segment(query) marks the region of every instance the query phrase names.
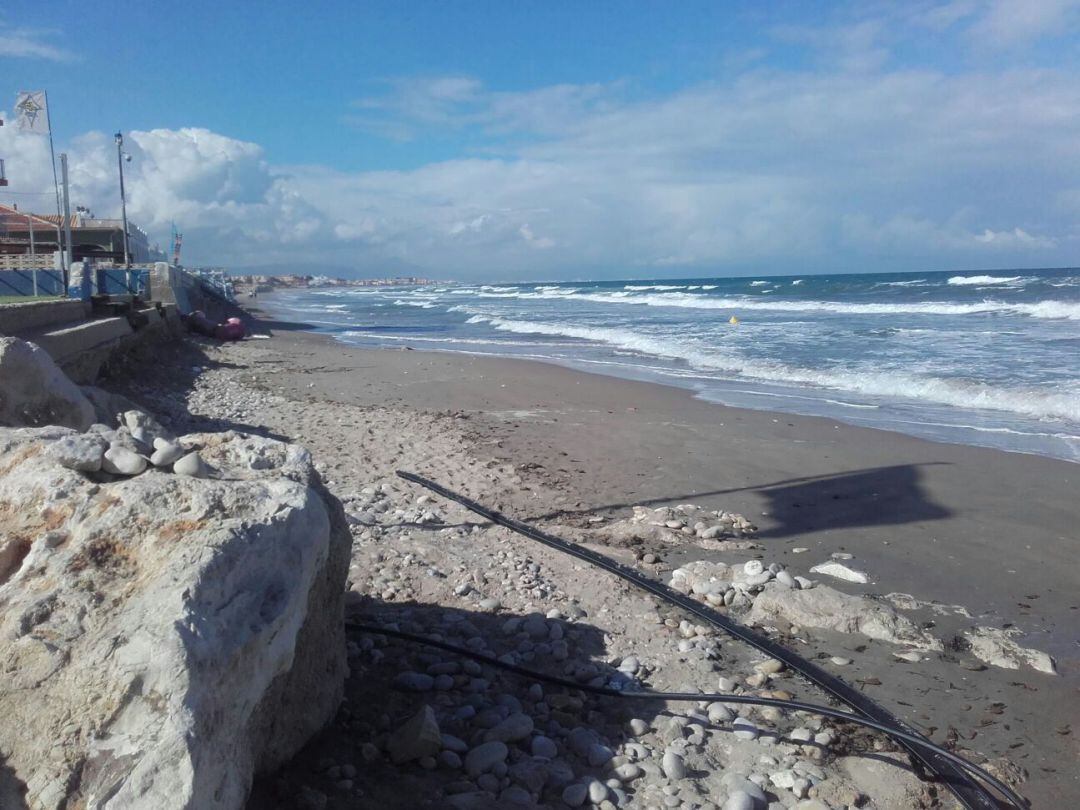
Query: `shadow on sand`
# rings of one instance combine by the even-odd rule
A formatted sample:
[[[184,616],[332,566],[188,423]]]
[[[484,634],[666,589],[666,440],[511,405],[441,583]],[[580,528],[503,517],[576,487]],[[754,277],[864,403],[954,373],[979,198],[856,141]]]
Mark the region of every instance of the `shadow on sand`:
[[[522,711],[534,719],[533,735],[543,734],[556,742],[562,769],[543,758],[528,756],[529,737],[512,746],[508,781],[526,787],[545,806],[562,806],[558,798],[568,781],[612,778],[612,763],[596,766],[570,744],[570,735],[588,735],[590,729],[601,729],[612,748],[633,740],[627,729],[630,718],[639,718],[660,731],[672,715],[683,715],[695,709],[694,703],[666,704],[656,699],[617,699],[535,682],[529,678],[476,664],[463,656],[411,642],[376,636],[354,629],[348,631],[350,678],[346,681],[345,698],[333,722],[280,770],[256,777],[247,810],[274,810],[301,806],[313,793],[328,797],[327,808],[377,807],[381,810],[412,810],[417,807],[452,807],[442,798],[447,790],[478,790],[462,780],[463,774],[442,764],[430,770],[416,764],[393,767],[382,753],[363,755],[364,743],[375,743],[383,752],[388,736],[427,704],[435,710],[441,733],[454,736],[471,748],[483,742],[486,730],[513,712]],[[549,629],[556,623],[570,650],[565,660],[556,660],[553,643],[524,629],[526,620],[542,621],[543,614],[485,613],[420,602],[382,603],[353,593],[346,624],[392,625],[406,632],[429,636],[498,657],[517,651],[520,666],[581,682],[629,682],[629,678],[614,667],[603,630],[584,621],[546,620]],[[396,679],[403,672],[453,673],[453,686],[450,690],[404,691]],[[479,810],[509,807],[496,794],[470,794],[467,806]],[[697,719],[721,736],[732,731],[731,724]],[[346,768],[353,781],[344,789],[340,781]],[[849,755],[877,757],[873,752],[850,751]],[[630,782],[622,787],[631,797],[636,790]],[[787,739],[763,728],[763,736]],[[712,678],[703,670],[702,687]]]
[[[699,501],[712,496],[750,492],[759,494],[765,501],[762,511],[767,512],[769,525],[758,532],[761,538],[781,538],[818,531],[850,527],[896,525],[948,518],[953,512],[934,501],[922,483],[922,467],[944,465],[946,461],[872,468],[839,473],[786,479],[770,483],[700,491],[689,494],[664,496],[627,503],[612,503],[576,510],[562,510],[531,517],[536,521],[594,514],[638,505],[653,507]]]

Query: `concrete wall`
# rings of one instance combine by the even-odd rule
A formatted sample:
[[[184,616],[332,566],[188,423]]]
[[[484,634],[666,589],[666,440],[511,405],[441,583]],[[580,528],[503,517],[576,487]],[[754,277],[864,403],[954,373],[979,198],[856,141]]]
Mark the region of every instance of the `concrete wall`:
[[[0,334],[11,335],[52,325],[69,323],[87,318],[90,313],[90,303],[76,300],[59,300],[57,301],[37,301],[0,305]]]

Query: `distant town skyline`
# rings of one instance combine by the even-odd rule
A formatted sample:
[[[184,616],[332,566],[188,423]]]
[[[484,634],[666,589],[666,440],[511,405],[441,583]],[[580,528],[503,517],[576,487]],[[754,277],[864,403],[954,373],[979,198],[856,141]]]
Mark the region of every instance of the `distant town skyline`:
[[[165,247],[173,221],[184,235],[185,260],[258,272],[264,266],[314,273],[352,267],[356,275],[410,275],[479,280],[679,277],[1071,266],[1080,261],[1080,0],[914,0],[908,3],[522,2],[326,2],[307,9],[283,2],[212,4],[200,0],[166,11],[155,4],[122,3],[96,14],[80,3],[15,0],[0,10],[0,148],[10,185],[0,189],[0,202],[55,215],[47,140],[14,127],[16,91],[48,90],[57,150],[70,154],[73,199],[105,218],[119,215],[114,131],[123,130],[129,217]]]

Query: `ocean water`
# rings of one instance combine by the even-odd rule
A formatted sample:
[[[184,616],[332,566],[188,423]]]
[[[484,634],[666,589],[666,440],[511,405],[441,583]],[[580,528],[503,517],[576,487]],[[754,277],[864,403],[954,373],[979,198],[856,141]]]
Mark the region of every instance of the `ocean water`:
[[[264,302],[276,314],[301,320],[349,344],[462,352],[539,359],[606,374],[682,386],[711,401],[743,407],[829,417],[849,423],[902,432],[936,440],[986,446],[1080,461],[1080,270],[1016,271],[985,273],[876,274],[470,285],[462,284],[401,288],[314,289],[284,293]]]

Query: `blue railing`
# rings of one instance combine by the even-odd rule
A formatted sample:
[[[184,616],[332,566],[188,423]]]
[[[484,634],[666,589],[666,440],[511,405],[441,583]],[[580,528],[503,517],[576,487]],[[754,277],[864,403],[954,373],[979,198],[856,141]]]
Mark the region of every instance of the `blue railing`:
[[[61,271],[50,269],[0,269],[0,296],[58,296],[67,294],[64,288],[63,275]]]

